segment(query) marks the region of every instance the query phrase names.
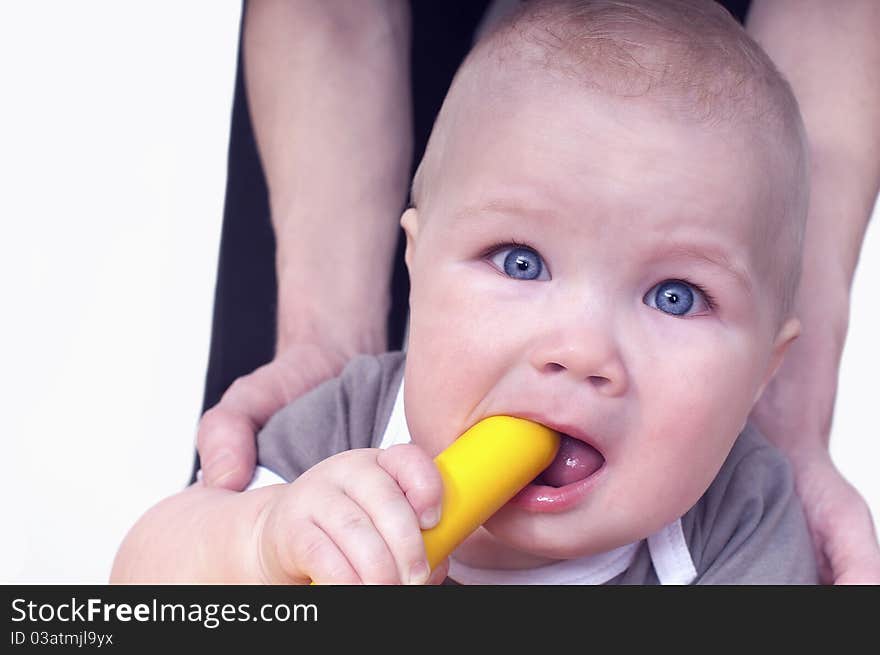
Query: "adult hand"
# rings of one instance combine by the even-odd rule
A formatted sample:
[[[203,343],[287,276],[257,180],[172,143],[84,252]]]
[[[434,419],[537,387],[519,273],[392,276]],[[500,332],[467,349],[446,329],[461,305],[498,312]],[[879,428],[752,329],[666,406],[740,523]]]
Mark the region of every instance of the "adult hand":
[[[806,330],[790,348],[782,365],[753,410],[752,419],[762,432],[786,453],[792,465],[797,493],[802,502],[813,541],[822,582],[840,584],[880,584],[880,552],[869,507],[857,490],[845,479],[832,461],[828,448],[829,435],[836,390],[838,364],[847,328],[848,302],[846,293],[819,287],[808,279],[808,287],[818,290],[809,296],[835,299],[841,304],[828,311],[830,316],[838,317],[837,321],[828,320],[828,316],[815,316],[808,303],[800,305]]]
[[[827,451],[817,450],[814,455],[795,470],[795,478],[798,494],[803,500],[819,563],[821,580],[826,583],[843,584],[880,584],[880,553],[870,511],[865,501],[854,487],[845,480],[833,463]]]
[[[201,462],[203,479],[207,485],[236,490],[243,490],[251,480],[256,460],[256,434],[272,415],[296,398],[326,380],[339,374],[349,357],[342,350],[326,344],[308,343],[293,343],[281,350],[271,362],[234,381],[217,404],[202,416],[198,429],[197,446]]]

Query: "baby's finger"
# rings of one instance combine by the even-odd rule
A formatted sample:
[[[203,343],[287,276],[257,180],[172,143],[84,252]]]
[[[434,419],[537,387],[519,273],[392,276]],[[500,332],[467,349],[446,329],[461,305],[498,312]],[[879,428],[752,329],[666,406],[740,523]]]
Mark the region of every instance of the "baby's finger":
[[[334,495],[331,507],[315,510],[312,519],[317,526],[322,529],[345,556],[363,584],[398,584],[400,580],[396,563],[388,546],[367,512],[353,499],[347,495]]]
[[[393,556],[398,571],[399,581],[405,584],[424,584],[427,580],[430,572],[425,551],[424,543],[415,512],[396,481],[384,469],[376,467],[370,475],[346,481],[344,488],[345,493],[362,507],[369,516]]]
[[[345,555],[324,530],[310,521],[303,520],[291,524],[291,539],[285,541],[279,552],[274,557],[264,557],[263,562],[273,559],[278,561],[293,581],[304,584],[312,581],[316,584],[358,584],[362,581]],[[274,581],[278,577],[269,575],[269,580]]]
[[[443,489],[442,479],[436,466],[430,457],[420,448],[411,444],[394,446],[381,452],[378,457],[377,462],[398,484],[418,518],[419,526],[423,529],[432,528],[439,522]]]
[[[447,558],[435,567],[432,571],[429,579],[426,584],[431,585],[438,585],[442,584],[448,576],[449,568],[449,559]]]

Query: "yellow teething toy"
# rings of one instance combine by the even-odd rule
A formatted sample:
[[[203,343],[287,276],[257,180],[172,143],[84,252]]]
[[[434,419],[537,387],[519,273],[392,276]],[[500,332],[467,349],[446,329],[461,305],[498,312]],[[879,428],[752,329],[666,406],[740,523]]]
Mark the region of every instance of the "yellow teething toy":
[[[422,531],[429,565],[432,569],[446,558],[457,546],[548,466],[555,456],[559,445],[559,435],[545,426],[524,419],[506,416],[492,416],[481,421],[469,429],[434,459],[443,480],[444,488],[440,523],[433,528]]]

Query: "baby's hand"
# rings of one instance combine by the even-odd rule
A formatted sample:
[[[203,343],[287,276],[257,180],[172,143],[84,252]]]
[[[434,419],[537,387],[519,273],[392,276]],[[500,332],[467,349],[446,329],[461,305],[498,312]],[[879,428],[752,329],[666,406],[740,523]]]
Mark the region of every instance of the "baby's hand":
[[[442,495],[442,480],[434,463],[422,449],[414,445],[399,445],[386,450],[360,449],[340,453],[314,466],[279,493],[262,514],[257,533],[262,575],[266,582],[273,584],[306,584],[313,581],[319,584],[422,584],[428,582],[443,582],[448,566],[445,562],[430,573],[420,530],[435,526],[439,520]]]

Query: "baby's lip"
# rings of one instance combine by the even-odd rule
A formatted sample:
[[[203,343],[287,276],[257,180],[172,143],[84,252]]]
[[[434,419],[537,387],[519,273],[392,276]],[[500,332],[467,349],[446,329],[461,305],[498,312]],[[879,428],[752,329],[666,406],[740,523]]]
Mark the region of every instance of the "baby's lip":
[[[601,441],[573,422],[551,418],[545,413],[530,411],[519,411],[508,414],[544,425],[562,435],[560,446],[554,458],[527,488],[541,492],[527,492],[519,499],[533,509],[539,506],[544,507],[546,501],[555,508],[566,506],[561,500],[565,498],[572,500],[577,494],[572,495],[572,489],[582,488],[585,480],[590,479],[599,471],[604,468],[606,458],[600,447]],[[532,500],[527,502],[529,494],[539,493]]]
[[[513,412],[508,415],[525,419],[539,423],[561,434],[585,443],[593,448],[605,459],[605,454],[600,440],[594,434],[589,434],[575,423],[571,422],[558,421],[539,412],[523,411],[525,412]]]

